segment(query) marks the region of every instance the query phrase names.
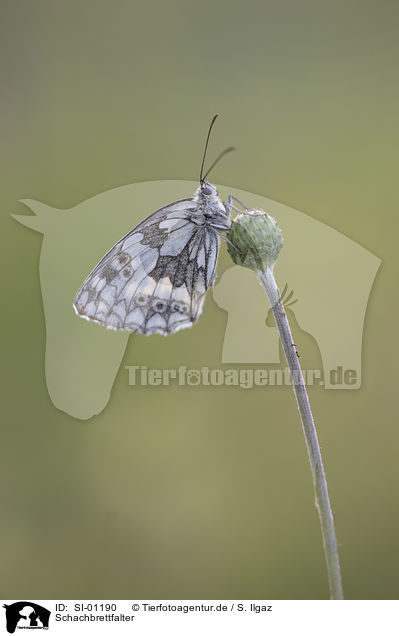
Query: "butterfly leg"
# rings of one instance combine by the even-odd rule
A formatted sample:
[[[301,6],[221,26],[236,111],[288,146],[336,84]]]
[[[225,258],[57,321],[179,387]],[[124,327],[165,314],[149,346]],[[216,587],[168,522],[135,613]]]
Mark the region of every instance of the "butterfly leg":
[[[231,215],[231,211],[233,207],[232,200],[232,195],[229,195],[228,197],[228,201],[223,203],[224,206],[228,216],[229,218]]]
[[[224,205],[227,212],[230,217],[231,211],[232,210],[236,211],[238,213],[244,213],[248,211],[249,210],[240,200],[235,197],[231,195],[229,195],[228,200],[228,202],[224,202]],[[233,200],[245,209],[242,210],[233,204]]]
[[[234,250],[240,254],[245,255],[249,252],[243,252],[238,249],[228,238],[219,232],[213,227],[213,229],[217,235],[228,243]]]

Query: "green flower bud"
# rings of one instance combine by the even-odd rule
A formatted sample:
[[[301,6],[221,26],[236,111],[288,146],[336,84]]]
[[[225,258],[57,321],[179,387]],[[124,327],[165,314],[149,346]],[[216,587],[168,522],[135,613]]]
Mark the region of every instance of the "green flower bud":
[[[233,220],[227,236],[230,243],[227,243],[227,249],[234,263],[247,267],[256,271],[268,269],[273,269],[279,253],[283,245],[283,235],[276,221],[270,216],[262,210],[252,210],[239,213]]]

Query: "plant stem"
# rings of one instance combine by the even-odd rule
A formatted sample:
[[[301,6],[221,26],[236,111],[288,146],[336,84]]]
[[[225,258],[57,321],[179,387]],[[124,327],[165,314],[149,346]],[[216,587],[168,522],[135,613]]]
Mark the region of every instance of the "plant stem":
[[[291,375],[291,379],[300,415],[308,451],[315,491],[315,504],[319,514],[327,568],[331,599],[343,599],[343,592],[333,516],[329,499],[327,484],[316,430],[306,388],[287,317],[281,299],[272,270],[268,266],[266,269],[258,270],[257,275],[268,297],[279,333]]]

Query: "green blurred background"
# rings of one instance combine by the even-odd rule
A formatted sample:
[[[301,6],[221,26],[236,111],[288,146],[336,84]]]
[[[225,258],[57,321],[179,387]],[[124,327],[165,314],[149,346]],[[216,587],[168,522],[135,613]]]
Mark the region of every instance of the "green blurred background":
[[[137,337],[133,357],[129,344],[107,408],[88,422],[78,421],[55,409],[48,396],[44,376],[45,328],[38,273],[41,236],[17,224],[8,214],[27,212],[18,199],[29,197],[63,209],[105,190],[137,181],[197,178],[205,129],[213,113],[221,112],[210,153],[234,143],[240,151],[226,158],[215,171],[214,180],[275,199],[307,213],[360,243],[383,260],[370,299],[364,331],[363,386],[357,391],[312,389],[310,394],[325,460],[340,547],[346,598],[398,598],[398,431],[395,408],[397,371],[392,343],[397,321],[397,196],[399,4],[390,1],[284,2],[105,2],[3,1],[1,11],[1,256],[3,269],[1,503],[1,597],[6,598],[328,598],[328,589],[308,461],[293,396],[288,386],[273,390],[200,387],[129,388],[125,363],[171,368],[181,365],[219,367],[226,316],[210,298],[198,327],[167,339]],[[223,249],[221,271],[231,263]],[[301,359],[306,367],[306,340],[301,346]]]

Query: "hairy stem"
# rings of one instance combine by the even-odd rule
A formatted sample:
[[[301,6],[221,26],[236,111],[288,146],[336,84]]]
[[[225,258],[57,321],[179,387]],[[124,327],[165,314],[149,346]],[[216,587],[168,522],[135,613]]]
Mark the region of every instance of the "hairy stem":
[[[308,451],[315,491],[315,504],[319,514],[327,568],[331,599],[343,599],[343,592],[334,522],[320,448],[309,401],[299,362],[288,321],[275,280],[272,270],[267,267],[266,269],[258,270],[257,275],[268,297],[279,333],[291,375],[291,379],[300,415]]]

